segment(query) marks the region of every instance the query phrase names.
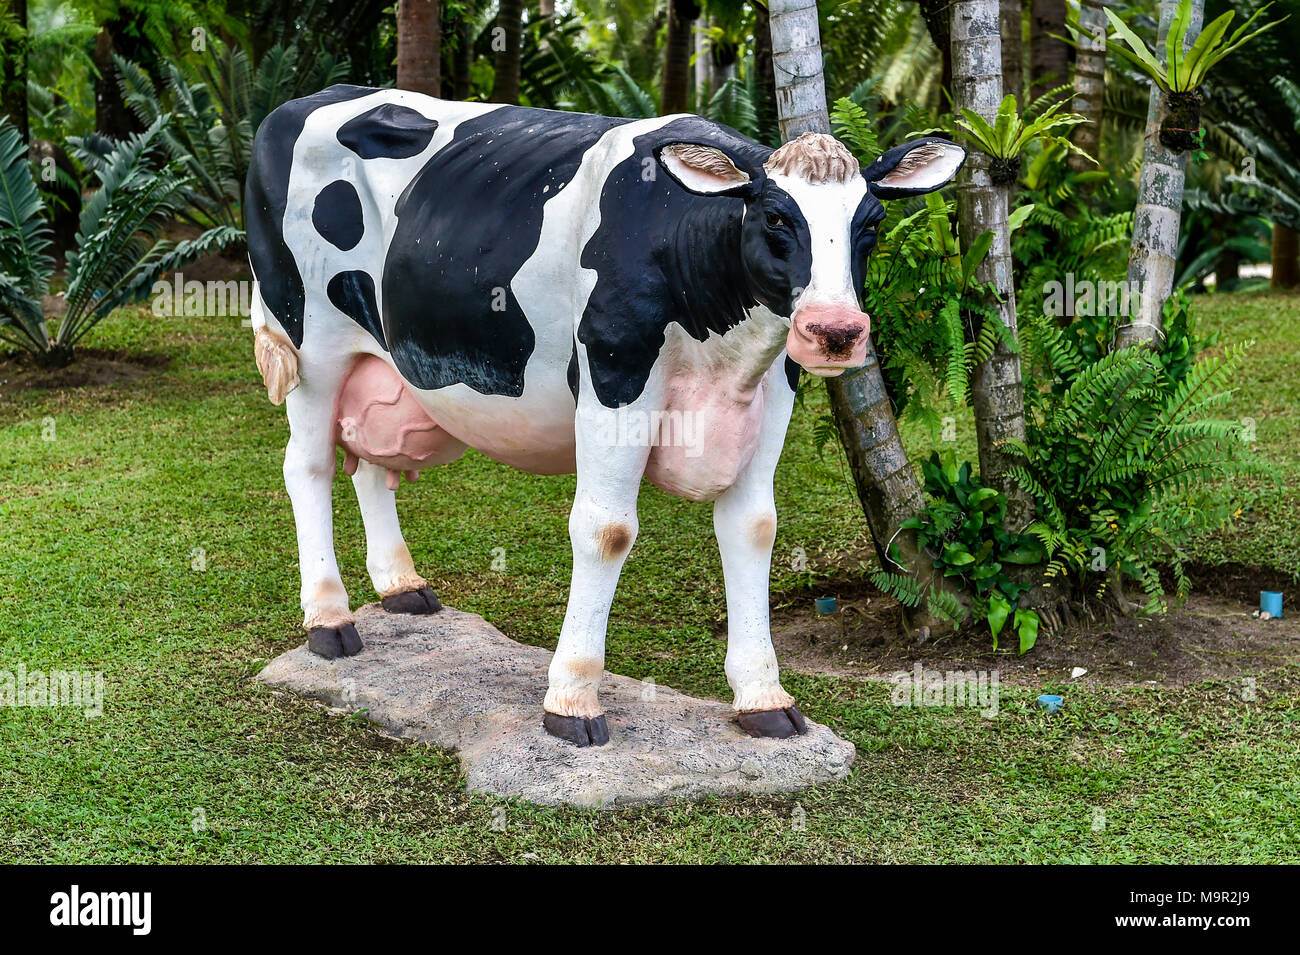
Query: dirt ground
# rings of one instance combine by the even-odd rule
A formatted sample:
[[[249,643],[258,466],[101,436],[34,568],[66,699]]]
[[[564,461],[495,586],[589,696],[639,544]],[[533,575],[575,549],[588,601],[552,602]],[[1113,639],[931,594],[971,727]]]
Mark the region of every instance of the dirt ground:
[[[67,367],[55,369],[41,369],[24,353],[17,353],[0,361],[0,396],[10,396],[19,392],[38,389],[49,390],[103,386],[134,383],[166,369],[171,361],[167,355],[90,348],[85,349],[77,348],[74,362]]]
[[[986,629],[939,637],[920,645],[901,635],[901,606],[862,578],[834,580],[813,591],[795,591],[773,599],[772,637],[782,666],[799,671],[882,678],[920,663],[936,669],[998,669],[1004,682],[1034,684],[1055,681],[1113,684],[1153,683],[1176,687],[1202,681],[1262,672],[1300,660],[1300,618],[1293,604],[1295,588],[1275,574],[1234,566],[1196,569],[1192,576],[1198,586],[1183,605],[1162,617],[1122,618],[1112,625],[1084,625],[1041,636],[1031,652],[1019,656],[1015,635],[1005,636],[997,652]],[[1284,619],[1262,620],[1257,616],[1260,589],[1280,590],[1285,594]],[[838,597],[837,613],[818,615],[812,601],[818,596]],[[1077,679],[1070,676],[1076,666],[1088,671]]]

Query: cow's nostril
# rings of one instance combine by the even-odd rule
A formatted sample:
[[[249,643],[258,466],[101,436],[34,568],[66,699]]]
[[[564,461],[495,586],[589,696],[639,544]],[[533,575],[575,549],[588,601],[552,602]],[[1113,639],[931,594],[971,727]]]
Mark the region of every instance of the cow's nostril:
[[[854,346],[865,330],[861,324],[836,325],[808,324],[808,331],[819,339],[828,357],[835,358],[843,358],[850,354]]]

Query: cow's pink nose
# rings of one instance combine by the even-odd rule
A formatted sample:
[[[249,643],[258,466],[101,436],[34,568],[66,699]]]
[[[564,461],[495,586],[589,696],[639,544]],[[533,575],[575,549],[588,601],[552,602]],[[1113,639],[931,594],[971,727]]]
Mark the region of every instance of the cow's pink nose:
[[[793,316],[787,342],[787,353],[790,358],[812,373],[824,376],[838,375],[848,368],[861,366],[866,361],[866,348],[869,337],[870,320],[866,313],[852,307],[837,305],[813,305],[801,309]]]

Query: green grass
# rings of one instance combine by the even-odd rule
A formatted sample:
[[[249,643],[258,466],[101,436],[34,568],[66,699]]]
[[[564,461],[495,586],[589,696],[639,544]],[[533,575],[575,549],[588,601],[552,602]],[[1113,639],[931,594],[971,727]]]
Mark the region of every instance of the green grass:
[[[282,410],[267,404],[251,358],[250,334],[234,319],[163,319],[123,311],[93,332],[86,346],[165,351],[172,368],[137,383],[0,398],[0,669],[99,669],[105,674],[105,713],[95,720],[66,709],[0,709],[0,860],[79,862],[520,861],[529,852],[544,861],[1300,861],[1300,667],[1260,676],[1257,702],[1244,703],[1231,681],[1173,690],[1152,687],[1070,688],[1066,710],[1048,717],[1032,704],[1045,687],[1004,687],[1000,715],[989,721],[970,710],[894,708],[885,683],[787,673],[785,682],[812,718],[829,723],[859,748],[853,775],[846,782],[787,797],[736,798],[615,812],[543,809],[466,794],[453,757],[421,745],[386,739],[365,722],[272,693],[249,679],[267,659],[299,643],[295,539],[280,470],[286,427]],[[552,647],[562,618],[568,577],[567,510],[574,479],[525,476],[473,454],[402,489],[398,503],[417,564],[452,605],[482,614],[516,639]],[[612,670],[725,700],[722,587],[709,510],[644,490],[642,528],[613,608],[607,665]],[[1283,486],[1243,488],[1244,522],[1206,542],[1206,557],[1296,570],[1300,523],[1295,496],[1298,387],[1290,366],[1300,347],[1300,298],[1223,296],[1203,302],[1202,319],[1230,339],[1258,339],[1231,414],[1256,418],[1261,453],[1277,465]],[[811,423],[821,406],[819,391],[797,415],[778,477],[777,587],[795,584],[789,554],[836,555],[862,547],[862,520],[841,465],[812,451]],[[354,605],[373,599],[364,570],[361,523],[348,483],[338,482],[336,500],[337,549]],[[958,448],[970,447],[970,427],[961,421]],[[915,454],[929,439],[906,429]],[[507,807],[504,831],[493,825],[500,806]]]

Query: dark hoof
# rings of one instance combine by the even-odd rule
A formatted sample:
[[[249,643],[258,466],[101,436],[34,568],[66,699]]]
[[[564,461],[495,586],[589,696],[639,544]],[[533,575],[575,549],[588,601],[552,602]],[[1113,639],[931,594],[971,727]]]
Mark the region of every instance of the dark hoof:
[[[354,625],[350,623],[337,628],[316,628],[309,633],[307,642],[309,650],[317,655],[327,659],[355,655],[363,649],[363,643]]]
[[[429,587],[425,586],[416,590],[391,595],[382,598],[382,606],[385,611],[393,613],[421,615],[433,613],[442,610],[442,605],[437,597]]]
[[[551,735],[583,747],[590,746],[601,746],[609,742],[609,737],[606,719],[604,715],[593,718],[566,716],[545,712],[543,724],[546,731]]]
[[[807,734],[807,724],[799,709],[793,704],[790,708],[749,712],[737,714],[741,727],[752,737],[775,738],[782,739]]]

